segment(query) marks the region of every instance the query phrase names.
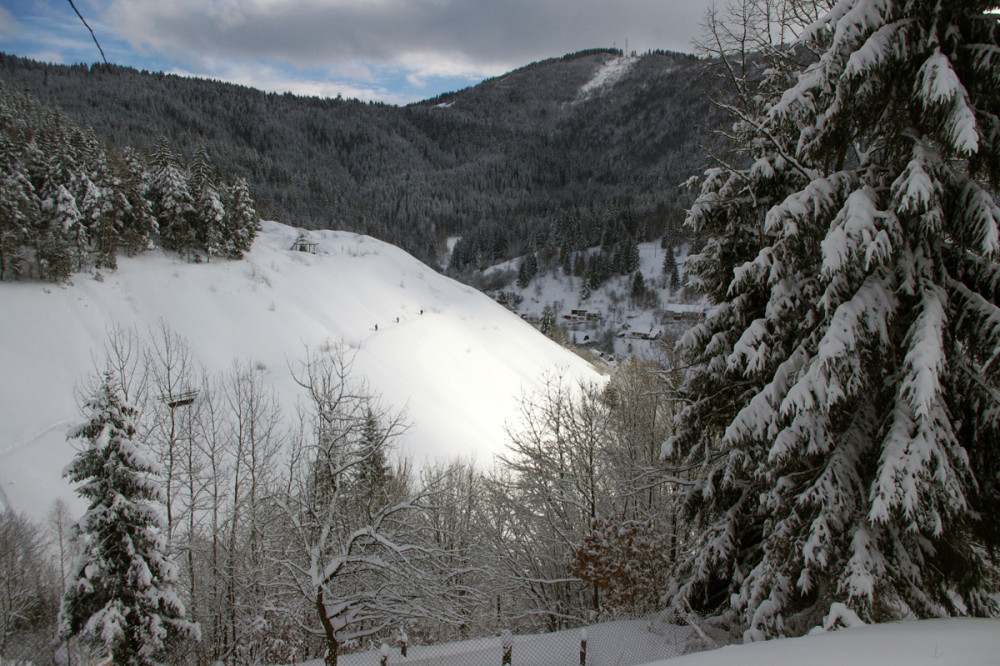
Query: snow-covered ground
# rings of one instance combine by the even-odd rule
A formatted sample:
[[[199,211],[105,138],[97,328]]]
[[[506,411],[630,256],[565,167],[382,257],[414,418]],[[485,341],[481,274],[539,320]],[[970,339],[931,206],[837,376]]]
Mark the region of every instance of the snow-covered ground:
[[[512,664],[519,666],[558,666],[578,664],[582,637],[587,639],[587,665],[602,665],[633,666],[657,658],[681,654],[681,644],[689,638],[690,629],[647,620],[608,621],[582,629],[573,629],[549,633],[511,636]],[[499,636],[447,643],[440,645],[409,647],[406,659],[402,657],[398,646],[391,647],[388,663],[412,666],[487,666],[501,663],[504,639]],[[340,666],[372,666],[379,662],[379,649],[373,649],[338,657]],[[305,661],[301,666],[322,666],[322,660]]]
[[[290,251],[298,230],[268,221],[245,261],[192,264],[173,254],[154,252],[133,259],[121,258],[118,271],[105,273],[101,282],[86,274],[74,275],[70,284],[0,283],[0,489],[0,502],[40,517],[57,497],[73,498],[60,472],[74,452],[65,432],[79,417],[73,390],[93,368],[111,325],[136,328],[143,335],[161,319],[188,341],[196,359],[211,372],[223,372],[238,358],[262,367],[289,413],[301,393],[288,368],[304,358],[307,345],[314,349],[329,340],[341,340],[355,357],[354,371],[390,406],[406,409],[413,426],[404,436],[402,451],[420,462],[429,458],[474,457],[483,463],[505,446],[505,425],[516,417],[520,395],[536,388],[548,373],[562,373],[572,379],[599,380],[593,367],[538,333],[535,329],[479,292],[436,273],[401,250],[368,237],[331,231],[309,233],[318,244],[317,254]]]
[[[743,666],[780,666],[791,665],[832,666],[983,666],[1000,664],[1000,620],[962,618],[929,620],[864,626],[802,637],[731,646],[656,662],[649,666],[722,666],[732,664]]]
[[[693,638],[691,629],[645,620],[609,622],[586,627],[588,666],[794,666],[979,666],[1000,665],[1000,620],[963,618],[916,621],[856,627],[802,637],[723,647],[679,656],[685,643]],[[395,645],[390,651],[388,663],[415,666],[476,666],[500,663],[503,648],[501,636],[455,642],[437,646],[410,647],[405,660]],[[513,637],[512,663],[518,666],[552,666],[579,663],[581,629]],[[379,663],[379,650],[373,649],[339,657],[342,666],[365,666]],[[300,666],[321,666],[322,660],[313,660]]]

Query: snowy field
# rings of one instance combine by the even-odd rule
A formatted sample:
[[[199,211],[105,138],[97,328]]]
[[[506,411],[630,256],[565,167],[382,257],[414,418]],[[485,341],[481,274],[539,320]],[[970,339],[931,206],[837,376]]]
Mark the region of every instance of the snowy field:
[[[605,623],[587,627],[588,650],[586,663],[590,666],[884,666],[979,666],[1000,665],[1000,619],[940,619],[865,626],[818,633],[804,637],[722,647],[676,657],[684,643],[694,639],[691,629],[641,620]],[[388,663],[416,666],[485,666],[501,663],[502,638],[495,637],[451,643],[439,646],[410,647],[405,660],[396,647],[390,651]],[[512,666],[565,666],[579,663],[580,629],[559,632],[513,637]],[[374,666],[379,663],[379,650],[340,656],[341,666]],[[300,666],[322,666],[322,660],[313,660]]]
[[[682,643],[691,637],[691,629],[645,620],[629,620],[603,623],[587,627],[587,664],[629,666],[680,654]],[[398,648],[392,648],[387,663],[413,666],[489,666],[500,664],[503,651],[503,639],[499,636],[455,642],[436,646],[410,647],[406,658],[402,657]],[[578,664],[581,644],[581,628],[556,632],[512,637],[512,666],[564,666]],[[338,657],[340,666],[376,666],[380,656],[378,649]],[[322,659],[306,662],[301,666],[322,666]]]
[[[101,282],[87,274],[74,274],[70,284],[0,283],[0,434],[0,507],[9,505],[40,518],[57,497],[74,499],[60,472],[74,452],[64,435],[79,418],[74,389],[92,371],[111,325],[134,328],[144,335],[161,320],[189,343],[196,359],[211,373],[225,372],[237,358],[261,368],[289,415],[302,392],[293,380],[290,368],[304,358],[307,346],[314,349],[329,341],[342,341],[355,360],[354,369],[387,404],[406,411],[413,425],[403,438],[402,450],[419,464],[428,459],[473,458],[485,463],[506,446],[506,426],[514,423],[521,395],[537,388],[548,374],[563,374],[574,380],[601,380],[592,366],[538,333],[535,329],[482,294],[433,271],[398,248],[364,236],[327,230],[309,233],[318,246],[316,254],[290,251],[298,230],[268,221],[246,260],[191,264],[178,256],[155,251],[133,259],[122,257],[118,271],[105,273]]]

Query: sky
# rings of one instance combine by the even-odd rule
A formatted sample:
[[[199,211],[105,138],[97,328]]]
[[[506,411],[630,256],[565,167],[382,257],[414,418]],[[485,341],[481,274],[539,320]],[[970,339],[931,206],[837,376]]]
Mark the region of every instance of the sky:
[[[656,48],[690,53],[709,0],[73,0],[92,29],[109,62],[141,69],[224,80],[269,91],[404,104],[460,89],[532,62],[585,49],[611,46],[641,53]],[[68,0],[2,0],[0,7],[0,52],[61,64],[99,62],[102,56]]]

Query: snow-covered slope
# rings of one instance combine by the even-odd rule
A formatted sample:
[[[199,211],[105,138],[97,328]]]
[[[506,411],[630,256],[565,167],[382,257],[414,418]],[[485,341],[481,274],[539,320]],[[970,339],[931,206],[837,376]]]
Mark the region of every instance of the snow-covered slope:
[[[577,96],[577,101],[587,99],[611,88],[639,61],[637,57],[622,56],[610,60],[597,70],[593,78],[581,87]]]
[[[288,368],[304,357],[306,344],[314,348],[331,339],[341,340],[356,357],[354,369],[390,406],[406,409],[413,426],[405,435],[402,450],[417,460],[471,455],[484,462],[505,445],[505,424],[516,416],[519,396],[537,386],[546,373],[561,372],[572,378],[598,379],[594,369],[479,292],[437,274],[398,248],[355,234],[324,231],[309,234],[319,244],[317,254],[290,251],[298,230],[268,222],[246,261],[191,264],[174,255],[156,252],[134,259],[122,258],[118,271],[105,274],[103,281],[77,274],[66,287],[35,283],[0,283],[0,501],[40,516],[57,496],[70,497],[70,490],[59,476],[73,449],[65,440],[66,429],[79,418],[73,390],[91,370],[112,323],[144,332],[162,319],[188,341],[198,361],[211,372],[223,371],[239,358],[262,366],[289,412],[300,393]]]

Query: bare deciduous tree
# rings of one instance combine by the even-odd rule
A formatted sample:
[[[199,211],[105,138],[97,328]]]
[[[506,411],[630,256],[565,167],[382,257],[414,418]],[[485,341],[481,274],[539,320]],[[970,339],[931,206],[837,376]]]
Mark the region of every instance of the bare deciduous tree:
[[[313,602],[326,644],[325,664],[335,666],[343,643],[386,631],[404,621],[430,618],[442,622],[460,621],[449,601],[465,590],[455,582],[455,572],[449,570],[448,549],[435,540],[438,532],[429,518],[440,499],[440,485],[436,482],[412,491],[412,481],[384,468],[387,452],[405,426],[401,415],[385,408],[363,386],[350,378],[350,363],[339,348],[309,355],[296,379],[307,392],[312,411],[312,430],[301,442],[290,473],[289,494],[279,499],[292,523],[299,546],[298,556],[282,563],[293,576],[302,595]]]

